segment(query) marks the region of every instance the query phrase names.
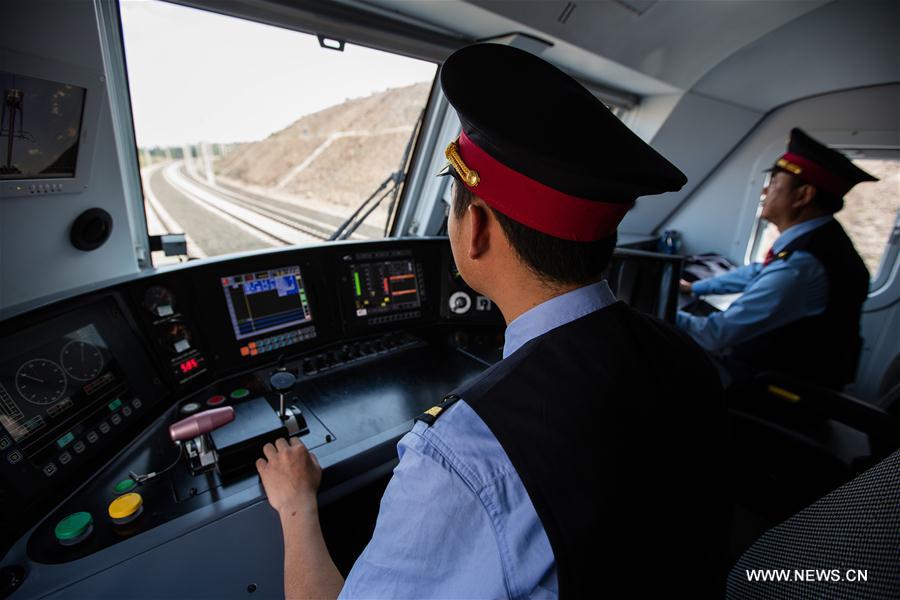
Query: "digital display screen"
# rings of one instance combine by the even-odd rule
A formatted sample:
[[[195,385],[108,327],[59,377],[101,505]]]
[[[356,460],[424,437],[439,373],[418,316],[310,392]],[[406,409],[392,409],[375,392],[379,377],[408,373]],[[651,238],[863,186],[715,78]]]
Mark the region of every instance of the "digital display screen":
[[[192,372],[200,368],[200,362],[195,358],[191,358],[180,363],[179,368],[182,374],[187,374]]]
[[[300,270],[297,266],[282,268],[221,278],[221,280],[235,337],[239,340],[260,334],[312,322],[312,317]]]
[[[362,317],[419,308],[421,304],[419,284],[414,260],[410,259],[396,260],[351,265],[351,283],[353,287],[356,315]]]
[[[46,438],[60,425],[91,406],[108,391],[121,384],[112,366],[114,361],[109,347],[92,323],[82,327],[58,339],[23,353],[14,360],[0,365],[0,423],[3,427],[26,454],[32,454],[47,444]]]
[[[81,129],[86,90],[77,86],[0,71],[0,105],[2,109],[0,129],[0,180],[59,178],[74,177]]]

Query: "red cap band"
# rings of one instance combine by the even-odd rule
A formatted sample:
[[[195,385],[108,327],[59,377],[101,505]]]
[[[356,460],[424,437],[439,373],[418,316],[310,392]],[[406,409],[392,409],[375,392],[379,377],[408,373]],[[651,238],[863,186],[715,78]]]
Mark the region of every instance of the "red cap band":
[[[496,160],[473,142],[463,131],[458,142],[459,153],[466,166],[480,175],[480,181],[476,186],[467,188],[493,208],[517,222],[553,237],[575,241],[595,241],[612,235],[633,203],[609,203],[594,201],[563,193],[516,171]]]
[[[787,152],[775,164],[781,167],[797,176],[804,181],[813,185],[825,192],[841,198],[852,188],[854,184],[837,176],[806,158],[796,154]],[[787,165],[778,164],[785,160]]]

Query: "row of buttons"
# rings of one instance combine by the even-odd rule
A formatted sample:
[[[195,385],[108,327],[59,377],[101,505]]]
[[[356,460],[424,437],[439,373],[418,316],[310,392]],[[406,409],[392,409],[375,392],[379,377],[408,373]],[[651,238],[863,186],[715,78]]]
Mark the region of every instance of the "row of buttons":
[[[117,426],[122,423],[122,415],[129,418],[133,413],[133,409],[139,409],[142,405],[142,401],[138,398],[134,398],[131,402],[131,406],[126,405],[121,408],[121,415],[117,413],[112,414],[109,419],[112,424]],[[44,466],[42,470],[47,477],[54,475],[59,469],[52,460]],[[72,461],[72,454],[65,450],[56,458],[61,465],[65,465]],[[76,454],[82,454],[87,446],[80,439],[73,444],[72,449]],[[91,430],[86,434],[85,438],[90,444],[94,444],[99,440],[99,436],[95,430]],[[105,421],[101,421],[98,426],[100,433],[105,435],[111,431],[111,426]]]
[[[251,342],[247,345],[240,348],[241,356],[255,356],[262,353],[268,352],[314,338],[316,334],[314,327],[309,327],[304,329],[293,331],[283,334]]]
[[[116,493],[122,493],[108,505],[107,514],[114,525],[123,525],[131,522],[138,518],[143,512],[143,497],[138,493],[129,491],[137,487],[132,479],[119,482],[115,489]],[[72,546],[81,542],[88,538],[93,531],[93,515],[89,512],[81,511],[68,515],[59,521],[54,529],[54,534],[58,542],[64,546]]]
[[[63,185],[60,183],[54,183],[52,184],[33,184],[29,186],[29,193],[33,194],[38,193],[63,192]]]
[[[338,349],[324,352],[314,357],[303,358],[302,369],[305,375],[312,375],[324,370],[380,353],[412,344],[417,340],[411,336],[399,334],[388,334],[377,339],[361,342],[357,342],[351,345],[344,345]]]
[[[184,403],[179,411],[184,414],[191,414],[197,411],[201,408],[201,404],[195,401]],[[212,407],[216,407],[226,402],[227,398],[223,395],[218,394],[209,397],[206,401],[206,405]],[[246,388],[238,388],[231,391],[229,395],[231,399],[238,400],[245,398],[250,394],[250,390]]]
[[[421,315],[420,311],[414,311],[410,312],[383,316],[379,317],[375,317],[368,319],[368,325],[375,325],[411,319],[420,317]]]

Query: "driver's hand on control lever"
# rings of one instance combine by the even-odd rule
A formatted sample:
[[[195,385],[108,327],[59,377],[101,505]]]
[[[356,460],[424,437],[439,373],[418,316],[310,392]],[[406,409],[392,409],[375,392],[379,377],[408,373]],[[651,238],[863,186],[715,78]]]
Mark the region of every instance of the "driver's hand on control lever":
[[[321,482],[322,470],[316,458],[297,437],[290,440],[280,439],[263,447],[264,458],[257,459],[256,466],[270,503],[279,515],[283,532],[285,553],[284,586],[285,598],[337,598],[343,586],[344,581],[329,555],[320,527],[317,505],[317,491]]]
[[[298,438],[291,438],[290,443],[281,437],[273,444],[266,444],[263,448],[264,457],[257,460],[256,465],[270,504],[278,512],[305,510],[316,506],[316,495],[321,481],[322,471],[317,459]]]
[[[680,279],[679,284],[679,288],[681,292],[685,294],[693,294],[692,283],[687,281],[683,279]]]

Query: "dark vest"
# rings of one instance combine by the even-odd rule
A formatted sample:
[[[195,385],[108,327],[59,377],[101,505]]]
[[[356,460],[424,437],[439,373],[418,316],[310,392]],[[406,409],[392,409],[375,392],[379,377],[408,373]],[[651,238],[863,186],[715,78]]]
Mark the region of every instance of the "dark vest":
[[[656,598],[677,596],[680,591],[693,598],[721,597],[731,508],[731,477],[728,429],[718,375],[701,349],[674,328],[618,302],[535,338],[445,401],[445,405],[461,396],[485,422],[506,452],[525,486],[549,539],[557,565],[560,595],[564,598],[613,597]],[[437,406],[423,418],[431,423],[441,410]]]
[[[835,219],[794,240],[778,254],[778,260],[787,260],[792,253],[801,250],[811,253],[824,268],[828,282],[828,296],[825,311],[819,315],[800,319],[734,347],[731,357],[758,370],[774,370],[837,389],[854,380],[862,346],[859,328],[862,306],[868,295],[869,273],[847,234]]]

